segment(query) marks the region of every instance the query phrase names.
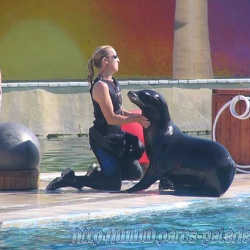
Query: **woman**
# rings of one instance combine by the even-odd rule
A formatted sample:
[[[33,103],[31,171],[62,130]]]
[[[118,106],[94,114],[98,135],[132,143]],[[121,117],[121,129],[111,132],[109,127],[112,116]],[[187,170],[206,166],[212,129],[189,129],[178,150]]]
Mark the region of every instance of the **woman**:
[[[145,117],[139,114],[132,113],[127,111],[122,108],[121,94],[119,88],[119,84],[112,75],[118,71],[120,61],[114,48],[108,45],[104,45],[97,48],[88,62],[88,80],[91,84],[90,92],[94,109],[94,115],[95,119],[93,123],[94,125],[89,132],[89,139],[91,147],[99,163],[100,168],[90,168],[86,176],[75,176],[74,172],[69,168],[62,172],[61,177],[55,179],[48,185],[47,190],[53,190],[61,187],[70,186],[80,189],[85,186],[100,190],[116,191],[121,190],[122,179],[140,179],[142,176],[142,170],[138,160],[142,155],[144,151],[144,147],[136,136],[126,133],[121,130],[121,125],[127,123],[136,122],[140,124],[145,128],[150,127],[150,121]],[[94,66],[100,71],[93,82],[94,70]]]

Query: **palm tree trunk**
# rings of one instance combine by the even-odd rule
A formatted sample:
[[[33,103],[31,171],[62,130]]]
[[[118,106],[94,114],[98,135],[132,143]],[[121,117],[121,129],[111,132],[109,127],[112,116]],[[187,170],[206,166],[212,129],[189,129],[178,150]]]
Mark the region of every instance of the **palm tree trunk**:
[[[207,11],[207,0],[176,0],[175,23],[174,43],[173,62],[173,79],[192,79],[213,78],[213,73],[211,61],[210,47],[208,26]]]

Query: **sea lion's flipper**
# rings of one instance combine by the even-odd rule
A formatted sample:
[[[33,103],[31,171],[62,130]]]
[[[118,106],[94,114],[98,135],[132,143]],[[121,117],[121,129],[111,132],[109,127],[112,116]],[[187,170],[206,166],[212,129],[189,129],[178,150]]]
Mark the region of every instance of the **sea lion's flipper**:
[[[174,186],[172,182],[165,177],[162,177],[160,180],[158,188],[160,190],[165,190],[169,189],[173,190],[174,188]]]
[[[126,193],[131,193],[144,190],[148,188],[154,183],[158,180],[156,179],[157,180],[149,179],[151,180],[147,179],[147,180],[143,178],[143,179],[132,187],[124,191],[128,192]]]
[[[159,165],[154,163],[150,163],[148,168],[145,174],[141,180],[131,188],[127,190],[125,190],[129,193],[130,193],[143,190],[148,188],[163,176],[164,176],[164,172],[163,174],[162,171]],[[153,160],[152,158],[152,162],[155,162],[154,158]],[[164,171],[166,171],[165,168]]]

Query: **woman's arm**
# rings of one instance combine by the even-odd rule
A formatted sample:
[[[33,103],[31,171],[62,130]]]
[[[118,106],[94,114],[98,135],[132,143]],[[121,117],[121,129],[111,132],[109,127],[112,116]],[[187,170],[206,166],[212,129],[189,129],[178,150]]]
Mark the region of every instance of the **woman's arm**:
[[[124,109],[122,109],[123,114],[126,116],[133,117],[137,116],[141,114],[141,112],[135,113],[136,112],[131,112]]]
[[[101,109],[108,124],[113,125],[120,125],[129,123],[134,122],[136,122],[140,124],[145,128],[149,127],[150,123],[150,121],[145,117],[140,114],[136,114],[126,111],[125,110],[124,115],[118,115],[113,112],[113,106],[109,93],[109,89],[106,83],[100,81],[95,87],[93,90],[93,97],[95,101],[99,104]]]

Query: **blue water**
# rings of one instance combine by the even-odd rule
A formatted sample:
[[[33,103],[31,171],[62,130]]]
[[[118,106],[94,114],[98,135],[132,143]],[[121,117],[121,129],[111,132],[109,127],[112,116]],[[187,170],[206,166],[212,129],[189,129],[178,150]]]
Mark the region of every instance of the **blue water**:
[[[190,202],[185,202],[170,206],[145,208],[130,215],[122,215],[106,219],[102,219],[79,221],[66,220],[55,223],[44,224],[36,223],[32,226],[9,227],[1,227],[0,249],[110,249],[156,249],[160,248],[165,249],[226,249],[250,249],[250,215],[249,211],[250,205],[250,197],[246,197],[241,198],[223,199],[204,199],[201,201],[197,200]]]

